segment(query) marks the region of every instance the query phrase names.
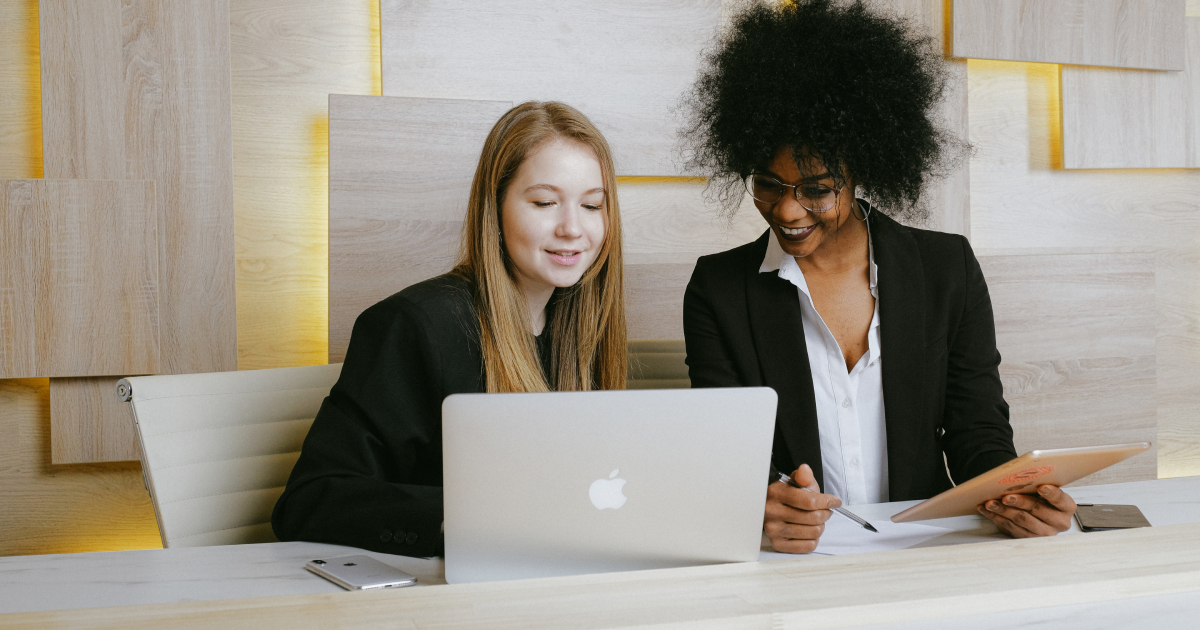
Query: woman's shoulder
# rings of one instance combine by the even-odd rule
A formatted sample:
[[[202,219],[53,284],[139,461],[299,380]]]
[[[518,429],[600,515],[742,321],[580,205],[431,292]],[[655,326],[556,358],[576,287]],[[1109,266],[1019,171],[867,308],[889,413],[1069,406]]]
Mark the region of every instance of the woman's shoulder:
[[[474,321],[474,293],[473,284],[463,276],[453,273],[448,273],[412,285],[378,302],[367,309],[358,317],[360,322],[392,323],[400,321],[431,325],[438,328],[451,325],[458,330]]]
[[[756,267],[760,266],[766,252],[767,240],[771,234],[769,229],[756,240],[722,252],[701,256],[697,260],[693,276],[717,277],[726,276],[734,277],[744,275],[744,268],[749,265]]]
[[[911,239],[920,252],[923,258],[928,258],[934,261],[962,260],[965,256],[973,258],[968,240],[963,235],[905,225],[898,222],[884,214],[880,213],[872,222],[871,229],[880,231],[883,238],[896,237]]]

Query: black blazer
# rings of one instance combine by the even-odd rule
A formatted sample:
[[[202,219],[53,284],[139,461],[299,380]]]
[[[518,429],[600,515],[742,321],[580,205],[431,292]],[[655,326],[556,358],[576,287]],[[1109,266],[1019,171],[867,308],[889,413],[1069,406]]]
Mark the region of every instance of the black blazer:
[[[323,403],[271,519],[278,539],[335,543],[387,553],[429,557],[442,553],[441,525],[443,518],[441,404],[452,393],[482,392],[485,388],[478,322],[470,283],[460,277],[447,275],[416,284],[370,307],[357,318],[340,377]]]
[[[993,315],[985,280],[967,240],[960,236],[906,227],[875,210],[868,215],[878,275],[880,334],[890,497],[894,501],[928,498],[952,486],[945,467],[958,483],[1016,457],[999,374]],[[771,386],[779,395],[773,463],[779,470],[790,471],[807,462],[824,488],[815,400],[797,289],[774,273],[758,273],[772,232],[768,231],[755,242],[698,260],[684,297],[684,324],[688,365],[693,387]]]

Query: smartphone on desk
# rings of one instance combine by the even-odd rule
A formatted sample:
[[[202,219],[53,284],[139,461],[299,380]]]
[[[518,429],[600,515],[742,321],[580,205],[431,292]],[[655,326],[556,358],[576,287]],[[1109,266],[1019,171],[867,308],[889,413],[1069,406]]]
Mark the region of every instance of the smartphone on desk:
[[[362,590],[410,586],[416,583],[416,577],[365,555],[323,559],[314,559],[305,566],[306,569],[348,590]]]
[[[1075,516],[1083,532],[1107,531],[1121,529],[1148,527],[1152,526],[1137,507],[1133,505],[1078,504]]]

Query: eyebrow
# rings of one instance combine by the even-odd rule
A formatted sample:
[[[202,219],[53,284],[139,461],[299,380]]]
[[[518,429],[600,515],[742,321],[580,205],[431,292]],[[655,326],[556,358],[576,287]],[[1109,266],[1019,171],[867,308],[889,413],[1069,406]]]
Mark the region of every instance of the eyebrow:
[[[550,184],[535,184],[526,188],[524,192],[527,193],[534,190],[547,190],[558,193],[562,191],[559,188]],[[583,194],[604,193],[605,191],[603,187],[598,187],[587,191]]]

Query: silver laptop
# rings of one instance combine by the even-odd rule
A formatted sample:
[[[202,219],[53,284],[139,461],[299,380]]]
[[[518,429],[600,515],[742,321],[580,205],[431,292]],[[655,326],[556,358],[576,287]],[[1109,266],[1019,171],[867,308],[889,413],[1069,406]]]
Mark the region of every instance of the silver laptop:
[[[775,391],[763,388],[650,390],[516,394],[463,394],[448,396],[443,403],[445,538],[445,570],[447,582],[457,583],[661,568],[757,560],[777,403]]]

